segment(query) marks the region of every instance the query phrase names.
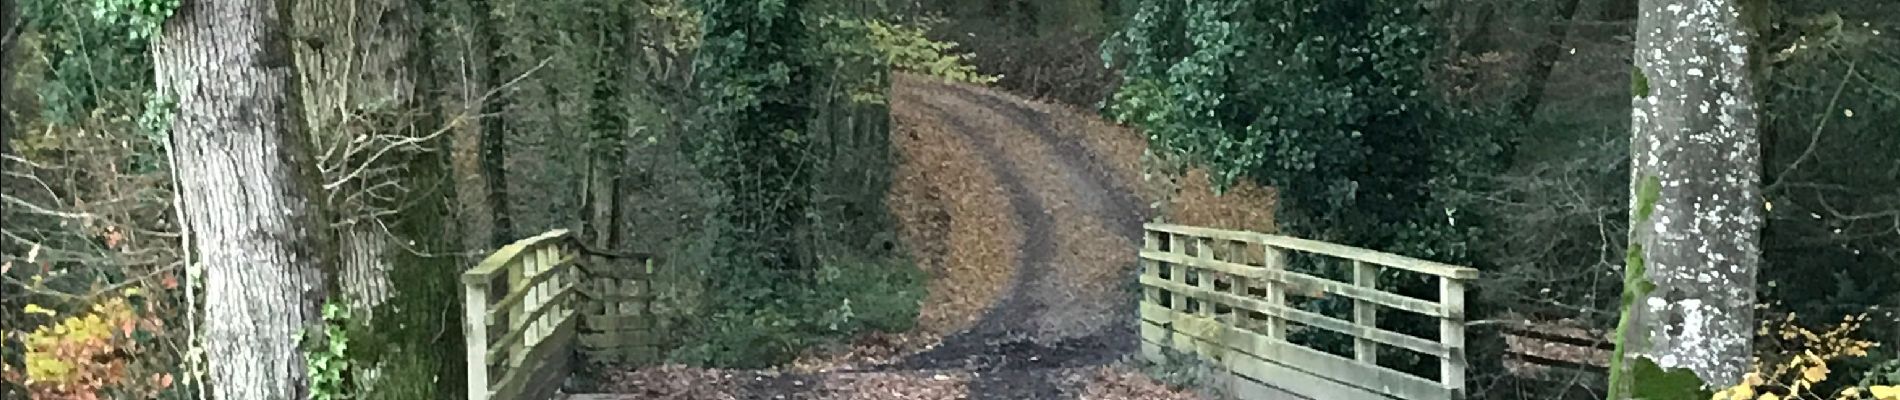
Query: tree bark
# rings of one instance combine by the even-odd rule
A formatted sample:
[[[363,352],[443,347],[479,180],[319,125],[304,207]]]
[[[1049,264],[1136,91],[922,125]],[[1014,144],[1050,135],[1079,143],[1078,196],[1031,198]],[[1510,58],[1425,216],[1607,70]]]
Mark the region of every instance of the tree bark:
[[[483,154],[486,123],[482,119],[487,110],[483,98],[489,89],[491,63],[482,23],[485,19],[469,0],[451,0],[429,2],[427,14],[447,20],[439,24],[447,28],[430,33],[439,39],[433,40],[434,69],[444,91],[438,103],[442,105],[442,113],[452,126],[449,136],[448,160],[454,188],[452,212],[461,232],[458,247],[467,254],[464,264],[472,265],[494,248],[497,241],[494,222],[495,208],[489,201],[488,182],[483,165]]]
[[[11,86],[16,69],[13,60],[15,37],[14,33],[18,26],[18,7],[14,0],[0,0],[0,101],[14,94]],[[25,346],[17,335],[0,335],[0,361],[8,371],[24,371]],[[0,103],[0,154],[12,154],[10,139],[12,135],[11,121],[4,103]],[[21,306],[13,295],[0,295],[0,321],[16,321],[17,315],[13,310],[19,310]],[[25,398],[27,394],[24,388],[11,380],[4,380],[0,385],[0,398]],[[0,282],[0,291],[18,293],[12,283]],[[0,171],[4,171],[10,162],[0,161]],[[0,245],[0,249],[11,250],[11,246]]]
[[[1757,121],[1748,65],[1748,34],[1742,25],[1737,1],[1642,0],[1637,30],[1635,56],[1637,71],[1633,117],[1633,218],[1618,359],[1613,361],[1612,398],[1628,398],[1636,381],[1656,378],[1633,367],[1647,360],[1663,371],[1686,368],[1707,385],[1726,387],[1738,383],[1750,360],[1756,270],[1760,262],[1758,236],[1762,222]]]
[[[1563,54],[1563,46],[1568,43],[1570,27],[1578,18],[1578,11],[1580,0],[1559,0],[1548,27],[1548,40],[1534,49],[1531,54],[1531,63],[1526,74],[1526,90],[1522,97],[1511,105],[1513,113],[1521,121],[1530,121],[1542,103],[1545,96],[1549,78],[1558,60]]]
[[[205,274],[204,346],[209,367],[209,389],[215,397],[227,399],[300,399],[308,397],[305,359],[297,347],[305,330],[321,320],[317,309],[326,294],[322,278],[327,250],[322,221],[312,197],[317,191],[308,145],[301,134],[293,81],[295,73],[284,28],[288,22],[284,3],[276,0],[185,0],[165,25],[156,49],[154,63],[161,92],[176,95],[177,109],[169,137],[174,150],[183,212]]]
[[[400,189],[391,197],[388,188],[417,186],[413,184],[388,186],[406,179],[397,167],[407,159],[393,155],[371,159],[378,146],[369,145],[358,151],[332,150],[353,143],[374,143],[378,141],[357,141],[360,137],[413,135],[400,117],[414,102],[415,77],[407,58],[416,35],[406,0],[304,0],[295,2],[293,28],[299,82],[302,117],[311,128],[309,140],[318,144],[319,163],[326,166],[323,182],[343,181],[350,173],[359,175],[325,192],[328,207],[344,225],[337,228],[340,268],[337,284],[353,311],[368,312],[390,296],[388,253],[393,240],[382,228],[390,221],[374,216],[376,211],[402,207],[401,201],[379,200],[366,192],[383,189],[385,197],[404,198]]]

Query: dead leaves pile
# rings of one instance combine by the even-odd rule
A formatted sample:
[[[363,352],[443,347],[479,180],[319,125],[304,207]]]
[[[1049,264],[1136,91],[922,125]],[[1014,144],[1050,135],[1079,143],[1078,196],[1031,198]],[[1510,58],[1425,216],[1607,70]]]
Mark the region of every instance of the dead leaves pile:
[[[918,323],[922,330],[945,334],[967,327],[998,299],[1011,278],[1021,236],[1017,221],[1011,216],[1006,193],[973,149],[956,134],[944,130],[944,123],[910,96],[898,95],[891,105],[896,126],[892,131],[893,142],[901,156],[888,203],[897,218],[904,245],[913,250],[913,258],[922,261],[932,276]],[[929,254],[932,249],[942,254]]]

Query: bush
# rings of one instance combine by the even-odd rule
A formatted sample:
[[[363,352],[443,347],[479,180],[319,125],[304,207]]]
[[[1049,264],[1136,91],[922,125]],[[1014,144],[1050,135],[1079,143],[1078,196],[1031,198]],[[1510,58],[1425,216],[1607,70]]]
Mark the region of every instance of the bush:
[[[806,348],[845,340],[862,333],[906,331],[913,326],[925,292],[923,274],[912,265],[900,262],[830,261],[819,267],[814,287],[785,301],[762,308],[715,313],[703,326],[705,336],[694,339],[671,354],[676,362],[741,368],[765,367],[788,361]]]
[[[1840,364],[1869,357],[1881,344],[1854,337],[1869,318],[1865,314],[1845,317],[1842,321],[1818,331],[1799,325],[1795,313],[1786,313],[1783,318],[1766,318],[1761,322],[1757,337],[1758,347],[1751,372],[1745,374],[1742,383],[1715,393],[1712,399],[1723,400],[1759,399],[1764,400],[1792,399],[1891,400],[1900,399],[1900,363],[1889,361],[1885,363],[1889,368],[1876,368],[1859,381],[1829,380]]]

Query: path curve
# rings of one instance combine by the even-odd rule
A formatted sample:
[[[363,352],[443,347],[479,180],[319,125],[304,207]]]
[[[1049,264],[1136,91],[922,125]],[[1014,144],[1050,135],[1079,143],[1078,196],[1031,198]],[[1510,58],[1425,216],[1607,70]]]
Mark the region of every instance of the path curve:
[[[933,186],[903,188],[928,210],[909,210],[932,220],[953,219],[948,224],[934,223],[913,235],[911,246],[937,248],[947,260],[923,261],[919,264],[953,264],[940,274],[1007,275],[1007,279],[959,276],[933,283],[933,290],[951,293],[945,304],[924,304],[928,315],[941,342],[881,364],[807,372],[731,371],[698,370],[715,390],[688,399],[976,399],[1025,400],[1193,398],[1190,394],[1167,392],[1154,383],[1126,384],[1136,373],[1111,368],[1139,351],[1135,310],[1136,251],[1147,208],[1136,190],[1139,137],[1095,120],[1093,116],[972,85],[953,84],[901,74],[892,78],[893,135],[936,135],[893,139],[943,146],[920,165],[905,165]],[[1123,381],[1114,389],[1140,394],[1103,394],[1102,377]],[[680,372],[656,371],[654,381],[680,376]],[[942,287],[942,283],[970,283],[969,287]],[[626,394],[586,399],[627,399]]]

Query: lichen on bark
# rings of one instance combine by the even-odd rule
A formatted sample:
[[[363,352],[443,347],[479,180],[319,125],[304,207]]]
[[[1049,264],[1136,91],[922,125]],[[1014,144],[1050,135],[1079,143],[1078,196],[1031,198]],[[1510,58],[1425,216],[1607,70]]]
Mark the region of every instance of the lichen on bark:
[[[1759,182],[1760,161],[1752,89],[1749,83],[1747,35],[1736,0],[1700,1],[1678,0],[1643,0],[1640,7],[1635,56],[1637,82],[1633,102],[1632,219],[1622,316],[1616,336],[1618,347],[1613,353],[1610,398],[1652,397],[1671,398],[1702,389],[1703,384],[1723,386],[1737,382],[1748,363],[1753,322],[1754,276],[1759,260],[1757,236],[1761,224]]]

